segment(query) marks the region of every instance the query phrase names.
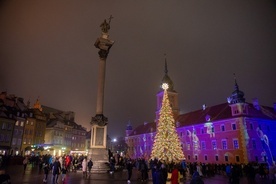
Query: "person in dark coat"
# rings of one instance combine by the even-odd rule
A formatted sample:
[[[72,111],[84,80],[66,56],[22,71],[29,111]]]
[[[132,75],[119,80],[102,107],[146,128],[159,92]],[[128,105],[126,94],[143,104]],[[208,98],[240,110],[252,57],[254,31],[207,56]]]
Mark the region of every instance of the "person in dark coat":
[[[192,179],[190,183],[191,184],[204,184],[204,183],[198,172],[199,171],[195,171],[193,174]]]
[[[134,164],[132,160],[130,158],[127,162],[126,168],[127,168],[128,173],[128,177],[127,181],[129,184],[131,179],[133,167],[134,165],[132,164]]]
[[[53,175],[52,182],[54,184],[58,183],[58,179],[61,169],[61,165],[58,159],[56,157],[55,161],[52,166],[52,171]]]
[[[235,184],[239,184],[240,182],[240,173],[237,165],[234,165],[232,169],[232,183]]]
[[[43,182],[46,183],[47,183],[47,180],[50,168],[47,162],[45,165],[44,163],[43,169],[44,173],[44,177]]]
[[[147,180],[148,176],[148,167],[144,159],[142,159],[139,164],[139,170],[141,173],[142,182]]]
[[[168,176],[168,171],[165,164],[162,164],[160,170],[160,184],[166,184]]]
[[[91,158],[90,158],[87,164],[89,176],[90,178],[91,173],[92,165],[93,167],[93,162]]]

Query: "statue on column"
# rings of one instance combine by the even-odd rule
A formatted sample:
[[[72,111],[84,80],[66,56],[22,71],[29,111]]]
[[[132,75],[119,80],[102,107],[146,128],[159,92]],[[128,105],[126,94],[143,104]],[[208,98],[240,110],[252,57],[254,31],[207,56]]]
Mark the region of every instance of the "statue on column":
[[[104,22],[100,25],[102,32],[102,36],[97,39],[94,45],[95,47],[100,49],[98,53],[100,58],[106,59],[108,55],[110,49],[114,43],[114,41],[113,41],[108,38],[109,37],[108,32],[110,29],[110,27],[111,19],[114,17],[110,16],[109,21],[108,23],[105,18]]]

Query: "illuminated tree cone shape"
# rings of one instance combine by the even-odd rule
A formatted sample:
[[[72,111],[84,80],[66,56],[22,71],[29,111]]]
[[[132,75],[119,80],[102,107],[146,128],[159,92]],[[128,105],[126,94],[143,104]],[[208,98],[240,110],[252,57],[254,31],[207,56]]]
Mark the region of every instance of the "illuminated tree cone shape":
[[[157,126],[157,130],[154,141],[153,148],[151,154],[151,159],[156,159],[169,163],[173,162],[177,163],[184,159],[184,155],[181,146],[179,138],[177,132],[176,133],[175,122],[173,116],[172,109],[170,105],[167,92],[167,88],[162,86],[164,90],[164,92],[160,114]]]

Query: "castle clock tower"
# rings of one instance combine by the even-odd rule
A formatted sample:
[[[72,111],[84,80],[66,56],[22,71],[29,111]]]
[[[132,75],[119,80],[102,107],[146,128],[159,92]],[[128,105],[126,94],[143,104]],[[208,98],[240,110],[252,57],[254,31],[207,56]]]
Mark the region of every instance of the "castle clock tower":
[[[164,93],[164,91],[161,86],[162,86],[163,83],[167,83],[169,87],[167,91],[170,104],[172,108],[173,114],[174,119],[176,120],[177,116],[178,118],[179,112],[178,97],[178,93],[174,90],[174,86],[173,82],[169,76],[168,73],[168,71],[167,62],[165,58],[165,71],[164,69],[165,74],[160,85],[160,90],[157,94],[156,96],[157,98],[156,118],[156,122],[159,118],[159,113],[161,109],[162,105],[162,101]]]

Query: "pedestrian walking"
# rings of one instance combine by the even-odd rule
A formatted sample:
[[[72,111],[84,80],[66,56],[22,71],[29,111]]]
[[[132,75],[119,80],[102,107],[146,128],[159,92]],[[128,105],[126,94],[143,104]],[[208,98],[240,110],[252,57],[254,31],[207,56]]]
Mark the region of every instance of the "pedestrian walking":
[[[46,183],[47,183],[47,180],[50,168],[48,163],[46,163],[45,165],[44,163],[43,169],[44,173],[44,177],[43,182]]]
[[[88,168],[89,176],[90,178],[91,173],[92,165],[93,167],[93,162],[91,158],[90,158],[87,164]]]
[[[87,176],[87,162],[85,157],[82,162],[82,168],[83,174],[83,178],[86,178]]]
[[[52,182],[54,184],[58,183],[58,178],[61,170],[61,166],[59,161],[56,157],[55,161],[52,166],[52,171],[53,175]]]
[[[145,161],[145,159],[142,159],[139,164],[139,170],[141,173],[141,180],[142,182],[147,180],[148,178],[148,167]]]
[[[174,165],[173,168],[171,176],[171,184],[178,184],[179,173],[177,172],[179,172],[177,168],[177,165]]]
[[[61,170],[62,178],[62,183],[64,181],[66,177],[67,169],[65,165],[64,164]]]
[[[192,179],[190,183],[191,184],[204,184],[204,183],[198,172],[199,171],[195,171],[193,174]]]
[[[160,173],[160,184],[166,184],[168,176],[168,171],[165,164],[163,163],[161,164]]]
[[[115,170],[115,164],[116,162],[114,157],[111,157],[110,160],[110,174],[113,174]]]
[[[233,165],[232,172],[231,171],[232,175],[232,184],[239,184],[240,182],[240,173],[238,169],[238,166],[237,165]]]
[[[127,162],[127,166],[125,167],[127,167],[128,177],[127,182],[130,183],[132,182],[130,181],[131,179],[133,167],[133,163],[131,159],[130,158]]]
[[[25,157],[24,161],[23,159],[23,163],[24,173],[25,173],[28,162],[28,157]]]

